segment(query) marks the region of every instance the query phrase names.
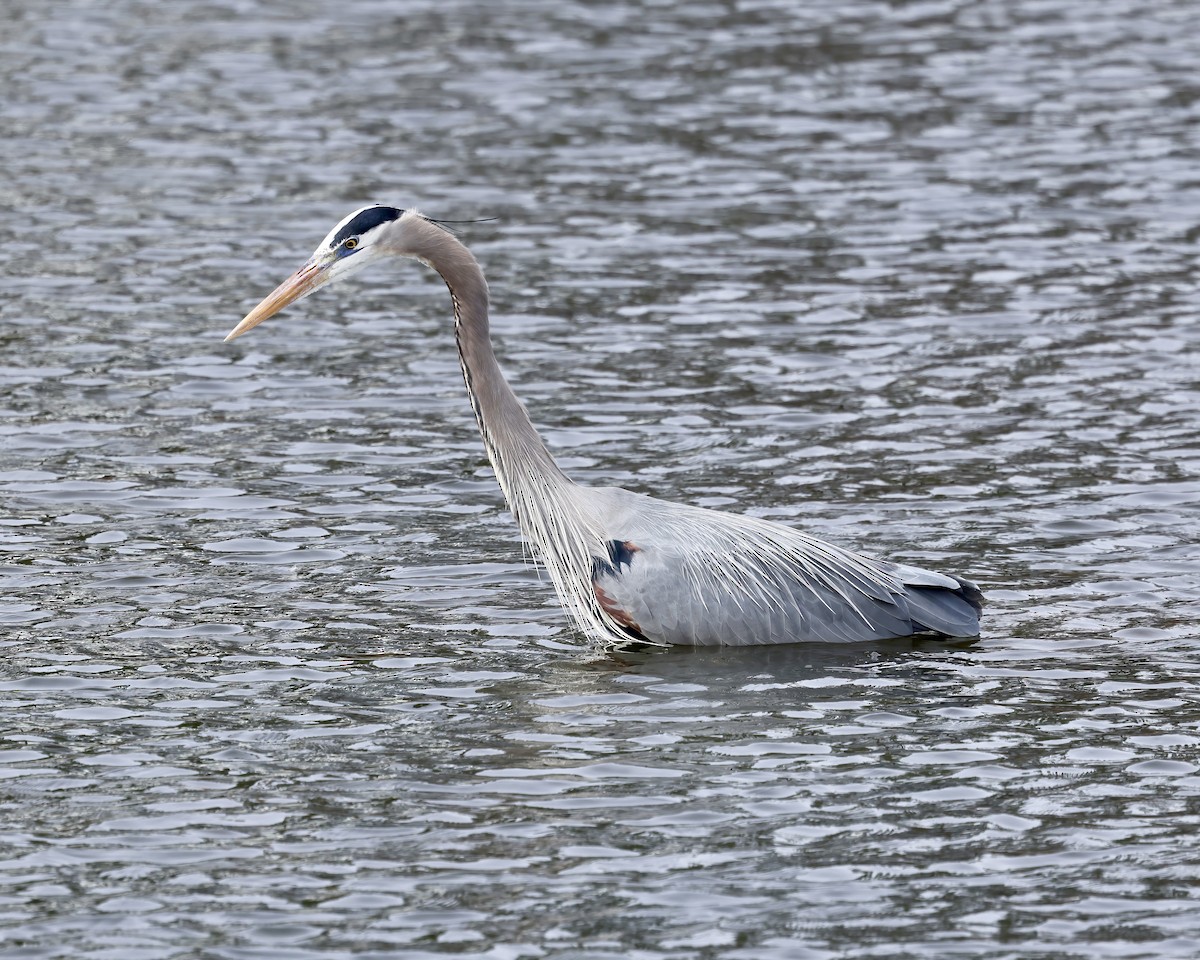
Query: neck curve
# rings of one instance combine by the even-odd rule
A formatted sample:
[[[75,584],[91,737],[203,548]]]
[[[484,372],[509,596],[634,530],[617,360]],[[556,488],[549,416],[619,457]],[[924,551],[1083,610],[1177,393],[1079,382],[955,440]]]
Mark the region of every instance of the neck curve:
[[[387,231],[380,243],[388,252],[416,258],[438,272],[449,289],[453,304],[456,334],[464,380],[488,456],[511,511],[528,539],[535,545],[562,602],[582,631],[599,637],[624,635],[599,604],[592,586],[593,557],[602,556],[609,529],[595,510],[595,495],[584,491],[563,474],[533,425],[526,410],[502,374],[490,340],[487,285],[478,262],[462,243],[442,228],[409,209]]]
[[[555,502],[574,485],[561,470],[532,423],[525,408],[505,378],[496,359],[490,336],[488,287],[481,268],[469,250],[450,233],[410,210],[404,213],[397,225],[402,229],[402,246],[394,252],[417,258],[438,272],[448,287],[452,299],[458,348],[467,391],[490,462],[511,510],[527,535],[541,546],[546,547],[545,531],[538,529],[547,502]]]

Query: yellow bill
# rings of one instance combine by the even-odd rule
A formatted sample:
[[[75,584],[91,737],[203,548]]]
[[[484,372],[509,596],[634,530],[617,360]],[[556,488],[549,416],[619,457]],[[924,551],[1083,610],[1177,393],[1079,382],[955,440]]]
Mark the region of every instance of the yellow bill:
[[[240,336],[294,302],[310,294],[330,279],[326,263],[319,261],[315,257],[307,262],[259,303],[224,339],[226,343]]]

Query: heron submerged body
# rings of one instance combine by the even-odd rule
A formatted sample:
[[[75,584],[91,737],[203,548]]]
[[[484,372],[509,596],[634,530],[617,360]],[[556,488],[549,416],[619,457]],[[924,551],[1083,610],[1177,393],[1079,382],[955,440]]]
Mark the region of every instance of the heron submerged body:
[[[661,500],[615,487],[588,487],[574,483],[559,468],[500,369],[490,340],[487,283],[475,258],[451,232],[415,211],[377,205],[356,210],[333,228],[307,262],[249,313],[225,340],[234,339],[298,299],[384,256],[417,258],[440,274],[450,291],[463,376],[489,459],[514,517],[537,550],[563,604],[581,631],[605,645],[730,645],[867,641],[927,634],[948,637],[977,636],[983,596],[972,582],[912,566],[872,559],[821,541],[783,524]]]

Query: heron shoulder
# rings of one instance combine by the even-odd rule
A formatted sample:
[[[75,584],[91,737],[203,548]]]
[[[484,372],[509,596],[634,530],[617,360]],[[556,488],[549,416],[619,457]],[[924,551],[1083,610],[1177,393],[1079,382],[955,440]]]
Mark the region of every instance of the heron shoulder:
[[[817,572],[834,567],[840,574],[849,571],[869,578],[892,590],[898,588],[899,581],[881,569],[875,561],[822,541],[790,526],[775,521],[655,498],[618,487],[587,488],[605,540],[629,541],[663,555],[668,555],[697,564],[743,562],[757,567],[801,564]],[[939,579],[938,586],[953,586],[953,581],[936,574],[928,575]]]

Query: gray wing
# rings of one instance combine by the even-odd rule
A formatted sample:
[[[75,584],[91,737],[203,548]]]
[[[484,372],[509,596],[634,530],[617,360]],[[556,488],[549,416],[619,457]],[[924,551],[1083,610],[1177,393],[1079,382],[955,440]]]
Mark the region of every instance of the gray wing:
[[[777,523],[640,498],[629,503],[635,507],[608,529],[618,532],[592,564],[592,586],[599,605],[628,636],[660,643],[696,645],[750,645],[806,641],[853,642],[933,633],[958,638],[978,635],[982,597],[973,583],[915,567],[873,560],[825,543]]]

